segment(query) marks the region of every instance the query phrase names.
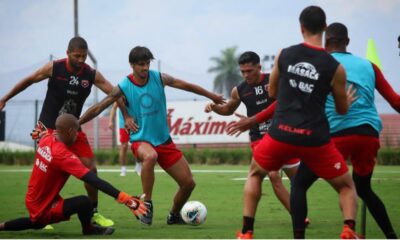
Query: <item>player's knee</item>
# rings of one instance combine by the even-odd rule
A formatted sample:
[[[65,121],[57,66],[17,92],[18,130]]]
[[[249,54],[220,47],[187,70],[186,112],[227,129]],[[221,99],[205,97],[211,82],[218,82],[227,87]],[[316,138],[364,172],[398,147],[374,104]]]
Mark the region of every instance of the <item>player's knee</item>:
[[[149,165],[155,165],[157,161],[158,156],[156,152],[152,152],[148,153],[144,153],[142,158],[144,166],[145,165],[151,164]]]
[[[191,179],[184,183],[181,187],[185,189],[185,191],[190,192],[192,192],[194,189],[196,185],[196,183],[192,177]]]
[[[272,171],[268,173],[268,176],[271,182],[274,183],[281,182],[281,178],[278,172],[274,171]]]

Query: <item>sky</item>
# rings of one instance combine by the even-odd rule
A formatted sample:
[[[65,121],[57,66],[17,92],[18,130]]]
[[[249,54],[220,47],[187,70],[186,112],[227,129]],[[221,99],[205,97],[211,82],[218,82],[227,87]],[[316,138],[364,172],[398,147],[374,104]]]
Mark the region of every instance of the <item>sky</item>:
[[[79,34],[87,40],[90,50],[98,60],[98,69],[112,84],[116,84],[125,76],[131,72],[128,62],[129,51],[137,45],[146,46],[152,51],[156,59],[150,68],[158,69],[175,77],[198,84],[212,91],[214,75],[207,70],[214,65],[210,58],[221,54],[221,50],[234,46],[238,46],[238,54],[249,50],[257,52],[261,57],[275,54],[282,48],[302,42],[298,20],[301,10],[310,5],[320,5],[326,12],[328,24],[334,22],[341,22],[347,25],[351,41],[348,50],[356,55],[365,57],[368,38],[374,38],[384,74],[395,90],[400,93],[400,59],[397,38],[400,33],[400,1],[394,0],[330,0],[300,1],[282,0],[278,1],[260,0],[150,0],[144,1],[130,0],[79,0]],[[46,63],[52,54],[55,58],[64,58],[68,42],[74,33],[73,10],[73,0],[0,0],[0,95],[2,96],[21,79]],[[16,100],[44,99],[47,83],[43,82],[17,96]],[[200,97],[179,90],[167,89],[167,98],[171,100],[194,99]],[[394,112],[379,96],[377,100],[379,112]],[[105,95],[99,94],[100,99]],[[94,65],[88,60],[89,65]]]

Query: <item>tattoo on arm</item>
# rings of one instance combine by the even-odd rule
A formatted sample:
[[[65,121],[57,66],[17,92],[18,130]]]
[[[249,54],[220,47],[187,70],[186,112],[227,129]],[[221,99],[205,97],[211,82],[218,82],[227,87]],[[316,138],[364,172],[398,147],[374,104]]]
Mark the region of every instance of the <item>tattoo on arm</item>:
[[[175,80],[172,76],[168,75],[169,74],[162,73],[161,76],[162,80],[164,84],[164,86],[172,86],[174,84]]]

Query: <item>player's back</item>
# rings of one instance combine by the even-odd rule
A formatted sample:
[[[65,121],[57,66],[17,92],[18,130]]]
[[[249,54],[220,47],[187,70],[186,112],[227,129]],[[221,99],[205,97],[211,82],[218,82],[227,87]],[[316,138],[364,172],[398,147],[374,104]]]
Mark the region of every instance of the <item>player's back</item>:
[[[79,178],[89,172],[89,169],[83,166],[79,159],[71,152],[67,148],[67,146],[56,138],[56,131],[51,134],[48,134],[41,138],[36,153],[32,172],[28,186],[28,191],[26,195],[26,205],[33,219],[41,214],[52,202],[59,194],[65,183],[71,174]]]
[[[325,104],[327,96],[331,91],[331,83],[339,63],[323,49],[303,43],[282,50],[278,60],[279,74],[278,99],[276,110],[274,114],[273,122],[269,132],[272,137],[280,141],[292,144],[304,146],[320,146],[329,142],[329,125],[325,115]]]
[[[364,59],[345,52],[335,52],[331,55],[342,64],[346,72],[347,84],[352,84],[356,90],[357,99],[352,103],[347,114],[345,115],[339,115],[335,109],[335,104],[332,95],[329,94],[326,105],[326,114],[329,120],[331,133],[335,133],[341,130],[366,124],[371,126],[378,133],[382,130],[382,126],[375,104],[375,73],[372,66],[372,63]]]

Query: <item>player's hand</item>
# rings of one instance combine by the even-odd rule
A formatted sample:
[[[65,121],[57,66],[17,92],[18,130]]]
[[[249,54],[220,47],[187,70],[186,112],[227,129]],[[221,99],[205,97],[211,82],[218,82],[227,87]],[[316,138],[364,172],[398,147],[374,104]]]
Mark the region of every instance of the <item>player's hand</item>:
[[[353,84],[350,84],[347,89],[346,92],[347,101],[349,106],[350,107],[353,102],[358,99],[359,96],[356,96],[357,89],[355,87],[353,90]]]
[[[113,122],[109,122],[108,126],[110,130],[114,130],[114,123]]]
[[[231,135],[235,135],[237,137],[243,132],[249,129],[255,124],[257,123],[254,117],[249,118],[235,112],[235,116],[239,117],[241,119],[239,121],[231,125],[227,130],[227,134],[233,136]]]
[[[136,123],[134,119],[135,118],[133,118],[129,116],[125,118],[125,128],[131,131],[136,132],[138,131],[139,127]]]
[[[222,104],[226,103],[226,99],[224,98],[222,94],[214,94],[211,96],[211,100],[215,103],[218,104]]]
[[[139,219],[139,216],[143,215],[147,213],[148,209],[145,204],[140,198],[141,197],[131,196],[124,192],[120,192],[118,197],[117,201],[127,206],[137,219]]]
[[[213,111],[213,106],[216,104],[214,103],[208,103],[205,108],[204,111],[207,113],[209,113]]]
[[[30,135],[31,135],[32,139],[33,140],[37,140],[39,139],[47,133],[47,129],[44,125],[44,124],[39,121],[38,121],[36,126],[35,128]]]

